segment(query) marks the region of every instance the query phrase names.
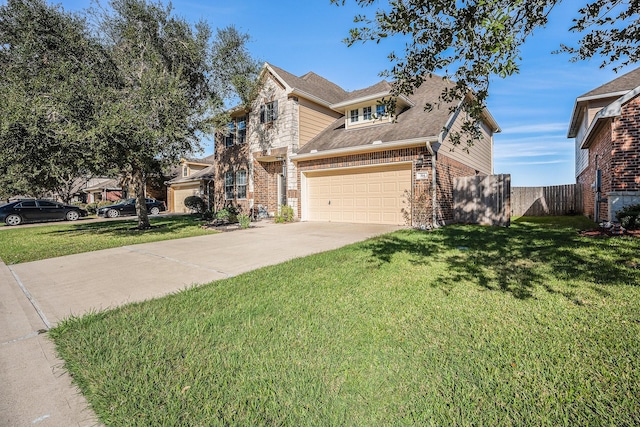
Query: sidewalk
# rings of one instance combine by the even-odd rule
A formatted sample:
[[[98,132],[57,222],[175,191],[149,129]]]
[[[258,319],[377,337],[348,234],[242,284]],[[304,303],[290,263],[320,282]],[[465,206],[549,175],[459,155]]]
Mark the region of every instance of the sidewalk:
[[[275,224],[263,221],[249,229],[197,237],[136,245],[7,266],[0,262],[0,387],[0,426],[52,426],[57,427],[97,425],[96,419],[64,370],[46,333],[40,333],[71,315],[79,316],[90,311],[102,310],[124,304],[163,296],[196,284],[206,283],[311,254],[333,249],[398,229],[392,226],[333,223],[309,223]]]

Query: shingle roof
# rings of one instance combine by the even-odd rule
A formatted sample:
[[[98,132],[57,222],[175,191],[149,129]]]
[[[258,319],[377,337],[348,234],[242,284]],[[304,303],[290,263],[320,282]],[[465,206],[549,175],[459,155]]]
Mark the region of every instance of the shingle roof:
[[[613,80],[578,97],[579,99],[584,98],[630,91],[640,85],[640,68],[638,68],[621,76]]]
[[[335,103],[340,101],[347,96],[347,92],[336,84],[312,72],[308,72],[302,76],[298,77],[282,69],[271,64],[268,64],[279,77],[283,79],[288,86],[319,98],[329,103]]]
[[[181,183],[197,181],[214,179],[215,175],[215,166],[211,165],[186,177],[181,176],[173,179],[167,182],[169,184]]]
[[[385,92],[391,92],[392,86],[388,81],[383,80],[367,88],[356,90],[348,93],[346,97],[340,101],[342,102],[349,101]]]
[[[425,137],[426,138],[437,136],[447,123],[451,115],[450,108],[456,104],[452,103],[444,103],[438,100],[445,86],[453,86],[453,83],[438,76],[434,76],[425,80],[421,86],[408,98],[416,105],[397,115],[395,122],[345,130],[345,117],[338,119],[330,126],[301,148],[298,154],[307,154],[313,150],[322,151],[353,147],[370,144],[374,141],[391,142]],[[357,92],[369,94],[380,92],[381,82],[371,87]],[[432,111],[426,112],[424,108],[428,103],[433,105]]]

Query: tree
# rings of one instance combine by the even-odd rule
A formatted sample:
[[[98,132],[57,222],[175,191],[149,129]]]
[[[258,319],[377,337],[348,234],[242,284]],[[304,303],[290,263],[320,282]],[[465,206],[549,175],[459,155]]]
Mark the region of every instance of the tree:
[[[252,62],[244,45],[249,37],[234,30],[219,30],[214,44],[210,27],[204,21],[193,25],[173,15],[172,7],[145,0],[110,0],[108,8],[92,10],[96,20],[90,27],[86,21],[42,0],[9,0],[6,6],[0,7],[0,66],[6,79],[0,79],[0,88],[9,100],[0,107],[0,170],[13,189],[30,187],[32,192],[68,188],[69,179],[87,173],[115,175],[135,191],[138,228],[150,228],[145,201],[145,183],[149,177],[159,174],[162,169],[201,149],[200,140],[214,130],[217,116],[225,112],[224,101],[234,90],[242,89],[241,97],[251,96]],[[237,53],[240,57],[214,64],[212,59],[223,52]],[[247,66],[237,67],[239,58]]]
[[[182,155],[200,150],[200,137],[211,130],[207,119],[223,102],[213,91],[209,77],[209,54],[211,31],[206,23],[199,23],[193,29],[185,20],[172,16],[172,7],[143,0],[111,0],[111,10],[101,15],[98,25],[118,78],[105,93],[95,136],[96,147],[106,169],[118,174],[135,189],[138,226],[141,230],[150,227],[145,201],[145,182],[148,177],[159,172],[162,166],[177,162]]]
[[[561,0],[471,0],[462,2],[447,0],[390,0],[386,9],[381,7],[375,11],[374,16],[358,15],[354,21],[361,26],[350,30],[346,43],[352,45],[357,42],[380,41],[388,37],[401,36],[409,39],[403,54],[389,53],[392,68],[383,74],[394,78],[394,93],[408,94],[421,85],[425,78],[436,72],[456,82],[455,86],[441,93],[441,101],[461,100],[472,91],[476,97],[464,105],[473,120],[464,128],[472,134],[487,99],[490,80],[494,77],[505,78],[519,71],[520,47],[536,28],[544,27],[552,10]],[[603,55],[602,67],[614,64],[619,68],[640,60],[640,0],[595,0],[578,10],[570,30],[583,34],[577,48],[561,44],[559,51],[571,53],[574,61]],[[375,0],[354,0],[363,8],[381,3]],[[330,0],[335,4],[344,4],[346,0]]]
[[[44,0],[9,0],[6,5],[0,7],[0,89],[4,99],[0,105],[0,173],[4,197],[18,194],[40,196],[52,191],[61,193],[63,188],[95,166],[96,159],[87,141],[87,134],[95,123],[98,95],[112,78],[103,65],[109,60],[99,43],[88,33],[85,21],[54,6],[47,5]]]

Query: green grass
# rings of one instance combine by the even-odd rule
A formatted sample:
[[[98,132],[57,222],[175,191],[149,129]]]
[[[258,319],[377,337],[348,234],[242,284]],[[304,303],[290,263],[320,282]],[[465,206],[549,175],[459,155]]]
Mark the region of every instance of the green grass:
[[[451,226],[432,232],[404,230],[330,252],[307,257],[177,293],[169,297],[66,320],[50,333],[67,367],[103,423],[112,426],[185,425],[383,426],[410,425],[640,425],[640,238],[582,238],[571,225],[581,218],[550,219],[517,218],[510,228]]]
[[[153,229],[141,231],[137,229],[137,219],[133,219],[90,223],[77,222],[73,223],[55,223],[36,227],[14,228],[0,230],[0,258],[7,264],[14,264],[128,245],[204,235],[213,233],[201,227],[203,222],[192,216],[164,216],[150,219]]]

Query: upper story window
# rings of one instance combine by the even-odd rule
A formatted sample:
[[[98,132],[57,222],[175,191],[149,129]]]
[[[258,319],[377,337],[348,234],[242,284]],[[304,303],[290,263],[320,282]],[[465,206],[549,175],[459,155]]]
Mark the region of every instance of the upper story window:
[[[260,106],[260,123],[270,123],[276,120],[278,116],[278,101],[273,101],[268,103],[267,103]]]
[[[233,119],[227,126],[225,137],[225,147],[229,147],[234,145],[235,143],[242,144],[246,142],[246,116],[241,116]]]
[[[386,105],[376,105],[376,115],[379,119],[381,117],[386,116]]]
[[[237,119],[237,144],[241,144],[246,142],[246,116]]]
[[[188,175],[188,167],[185,165],[183,165],[182,170],[182,177],[187,177]]]
[[[358,122],[359,118],[359,110],[357,109],[353,109],[355,110],[350,110],[350,119],[351,123],[353,123]]]
[[[235,139],[235,135],[236,129],[235,122],[231,121],[227,126],[227,128],[225,136],[225,147],[229,147],[234,145]]]
[[[371,120],[372,116],[372,107],[370,106],[368,106],[363,108],[363,120]]]

